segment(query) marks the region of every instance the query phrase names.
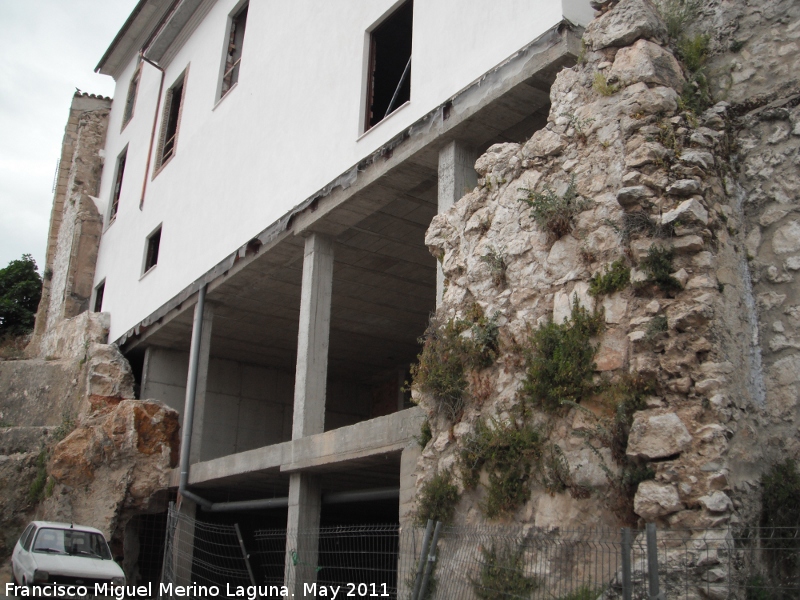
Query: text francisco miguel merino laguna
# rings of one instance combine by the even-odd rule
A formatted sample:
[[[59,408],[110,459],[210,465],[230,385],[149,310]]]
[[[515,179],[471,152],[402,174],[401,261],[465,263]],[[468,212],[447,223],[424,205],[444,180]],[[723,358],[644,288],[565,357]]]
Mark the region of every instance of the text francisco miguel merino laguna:
[[[96,582],[93,586],[56,584],[58,583],[25,586],[20,586],[8,582],[5,586],[5,596],[55,598],[96,596],[113,597],[117,600],[134,597],[153,598],[154,585],[127,586]],[[223,594],[220,587],[194,584],[185,586],[180,586],[169,583],[160,583],[158,597],[235,597],[255,600],[260,597],[286,597],[293,596],[286,586],[269,585],[257,586],[232,586],[227,583]],[[341,597],[372,597],[376,598],[389,596],[386,584],[365,584],[323,585],[315,583],[304,583],[303,597],[337,598],[341,592]]]

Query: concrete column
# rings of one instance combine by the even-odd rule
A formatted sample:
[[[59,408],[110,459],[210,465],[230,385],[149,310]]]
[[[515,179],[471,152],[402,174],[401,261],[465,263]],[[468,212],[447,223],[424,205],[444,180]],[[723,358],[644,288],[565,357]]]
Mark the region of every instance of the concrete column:
[[[292,440],[324,432],[325,403],[331,305],[333,266],[333,245],[330,237],[314,233],[306,239],[304,257],[295,384]]]
[[[333,243],[330,237],[314,233],[306,239],[304,257],[294,398],[292,440],[324,432],[324,422],[333,271]],[[303,583],[315,582],[318,556],[318,534],[321,504],[321,490],[317,477],[304,473],[294,473],[290,477],[287,529],[287,558],[285,572],[286,586],[295,597],[303,597]]]
[[[458,141],[452,141],[440,150],[438,160],[438,213],[442,213],[448,210],[458,200],[477,185],[477,174],[474,169],[474,165],[477,159],[477,153]],[[437,306],[441,304],[444,287],[444,278],[441,265],[437,263]]]
[[[414,521],[413,510],[415,506],[416,490],[416,479],[415,472],[418,460],[422,451],[416,440],[411,440],[401,453],[400,478],[399,519],[401,530],[399,545],[399,556],[409,557],[419,553],[419,549],[415,547],[414,541],[411,536]],[[397,575],[398,589],[401,590],[397,597],[409,597],[411,592],[408,584],[413,584],[417,564],[416,561],[398,560]]]
[[[317,477],[304,473],[292,473],[290,477],[290,486],[288,504],[288,521],[286,547],[287,553],[285,572],[285,584],[290,594],[295,597],[304,597],[303,584],[316,582],[318,559],[318,533],[320,522],[321,500],[321,489]]]
[[[192,438],[191,437],[190,465],[202,460],[204,421],[206,403],[212,329],[214,312],[214,305],[206,300],[204,307],[201,338],[200,342],[194,412]]]

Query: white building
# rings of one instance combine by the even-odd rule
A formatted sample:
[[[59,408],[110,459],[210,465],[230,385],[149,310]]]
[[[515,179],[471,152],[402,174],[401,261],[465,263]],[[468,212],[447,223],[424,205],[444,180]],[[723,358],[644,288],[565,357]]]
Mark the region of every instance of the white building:
[[[403,395],[402,384],[437,298],[436,262],[423,243],[429,220],[475,184],[474,159],[493,143],[523,140],[546,122],[550,87],[559,69],[574,64],[581,47],[579,27],[594,16],[587,0],[374,0],[292,0],[141,0],[96,68],[118,83],[109,118],[99,199],[103,228],[96,265],[92,306],[111,315],[110,341],[116,341],[134,365],[143,397],[159,399],[182,411],[186,397],[195,399],[188,487],[202,506],[230,501],[277,499],[256,506],[282,511],[290,529],[313,527],[325,518],[325,500],[348,500],[342,493],[372,491],[349,499],[389,498],[386,519],[405,519],[413,493],[420,414]],[[190,352],[194,321],[196,343]]]

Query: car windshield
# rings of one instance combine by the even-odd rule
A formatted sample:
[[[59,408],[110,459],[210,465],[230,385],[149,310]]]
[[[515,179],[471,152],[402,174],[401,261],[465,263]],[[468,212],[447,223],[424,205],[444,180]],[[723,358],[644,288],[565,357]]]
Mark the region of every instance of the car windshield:
[[[69,555],[76,555],[102,559],[111,559],[111,555],[106,542],[102,535],[98,533],[69,529],[42,528],[38,532],[33,547],[33,552]]]

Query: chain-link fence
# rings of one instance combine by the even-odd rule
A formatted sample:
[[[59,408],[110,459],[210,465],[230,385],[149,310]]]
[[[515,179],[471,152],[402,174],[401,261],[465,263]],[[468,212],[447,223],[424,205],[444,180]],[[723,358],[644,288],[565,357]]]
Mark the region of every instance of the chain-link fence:
[[[395,598],[405,600],[451,599],[646,600],[693,600],[698,599],[783,600],[800,598],[800,534],[794,529],[657,530],[652,525],[646,530],[545,530],[531,526],[466,528],[402,528],[395,524],[325,528],[311,532],[289,532],[275,529],[242,531],[235,525],[214,525],[190,519],[173,510],[170,514],[164,560],[163,582],[178,585],[217,585],[225,594],[226,586],[262,586],[254,592],[273,597],[276,587],[296,581],[323,586],[341,586],[342,596]]]

